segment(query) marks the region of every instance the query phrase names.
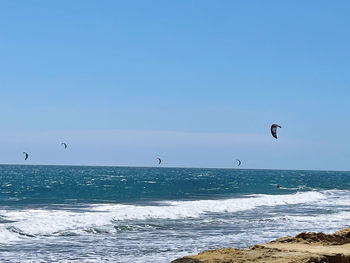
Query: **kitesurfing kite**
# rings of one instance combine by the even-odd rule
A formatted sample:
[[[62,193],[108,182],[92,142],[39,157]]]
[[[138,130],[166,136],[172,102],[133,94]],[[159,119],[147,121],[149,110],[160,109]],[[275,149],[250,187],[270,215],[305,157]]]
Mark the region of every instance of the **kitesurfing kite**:
[[[63,145],[65,149],[67,148],[67,144],[62,142],[61,145]]]
[[[24,156],[25,154],[25,159],[23,160],[27,160],[29,155],[27,154],[29,153],[23,152]]]
[[[277,128],[282,128],[280,125],[276,124],[272,124],[271,127],[271,133],[274,138],[277,139]]]
[[[236,159],[238,163],[237,167],[238,166],[242,165],[241,164],[241,161],[238,159]]]
[[[158,165],[160,165],[162,161],[160,158],[157,158],[158,162]]]

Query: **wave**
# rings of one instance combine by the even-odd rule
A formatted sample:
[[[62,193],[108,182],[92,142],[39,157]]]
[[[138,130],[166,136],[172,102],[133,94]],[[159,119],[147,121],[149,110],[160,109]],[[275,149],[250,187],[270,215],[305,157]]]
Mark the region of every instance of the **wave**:
[[[327,191],[320,192],[314,191],[308,192],[299,192],[294,194],[282,195],[249,195],[244,197],[216,200],[176,201],[165,201],[150,205],[101,204],[90,205],[83,211],[66,210],[42,209],[4,210],[0,211],[0,216],[7,219],[9,223],[4,223],[0,225],[0,243],[16,241],[30,237],[41,236],[62,235],[91,234],[100,234],[120,231],[124,229],[130,229],[129,225],[121,222],[130,220],[163,219],[171,219],[198,218],[206,214],[215,213],[233,213],[241,211],[250,210],[265,206],[269,207],[317,202],[327,204],[327,199],[331,196],[335,201],[342,193]],[[158,226],[148,224],[136,227],[146,229]],[[119,222],[121,226],[114,227]]]
[[[315,188],[309,187],[305,185],[299,185],[295,187],[286,187],[280,186],[279,189],[284,190],[300,191],[304,191],[306,190],[311,191],[315,191],[319,189]],[[271,184],[269,185],[276,186],[276,184],[275,184]]]

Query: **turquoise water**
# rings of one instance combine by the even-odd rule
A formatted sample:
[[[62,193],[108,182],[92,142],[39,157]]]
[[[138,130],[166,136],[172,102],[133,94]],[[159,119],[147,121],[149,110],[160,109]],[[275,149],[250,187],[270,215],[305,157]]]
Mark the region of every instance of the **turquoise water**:
[[[330,232],[350,225],[350,172],[216,169],[106,167],[38,166],[25,166],[1,165],[0,173],[0,258],[9,262],[55,261],[68,262],[73,260],[91,262],[168,262],[178,257],[208,249],[229,246],[242,247],[270,240],[286,234],[295,234],[301,231],[321,231]]]

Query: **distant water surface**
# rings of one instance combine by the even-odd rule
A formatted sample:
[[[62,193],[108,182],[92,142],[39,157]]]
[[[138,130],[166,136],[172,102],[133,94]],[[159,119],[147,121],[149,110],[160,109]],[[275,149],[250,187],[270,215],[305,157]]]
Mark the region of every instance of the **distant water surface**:
[[[140,262],[169,262],[175,258],[205,250],[222,247],[244,247],[257,243],[265,242],[284,235],[297,233],[303,231],[320,231],[331,232],[344,227],[350,227],[350,172],[269,170],[211,169],[108,167],[40,166],[27,166],[1,165],[0,170],[0,262]]]

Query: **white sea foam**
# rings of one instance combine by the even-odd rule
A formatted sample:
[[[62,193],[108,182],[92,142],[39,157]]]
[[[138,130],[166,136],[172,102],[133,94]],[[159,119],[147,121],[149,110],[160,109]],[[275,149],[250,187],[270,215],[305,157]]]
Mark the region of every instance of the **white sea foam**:
[[[322,192],[327,198],[320,200],[320,204],[324,205],[324,206],[328,205],[329,206],[349,206],[350,202],[350,196],[349,191],[343,190],[328,190]]]
[[[10,246],[2,245],[7,248],[0,253],[0,258],[6,258],[10,262],[31,262],[36,261],[51,262],[70,262],[73,258],[82,262],[101,262],[105,261],[122,262],[154,262],[165,263],[179,257],[212,248],[233,246],[238,247],[246,247],[256,243],[262,243],[267,242],[283,235],[294,235],[303,231],[315,231],[332,232],[341,228],[349,226],[350,218],[350,191],[331,190],[329,191],[314,191],[285,195],[252,195],[243,197],[220,200],[174,201],[168,201],[151,205],[132,205],[110,204],[88,206],[85,210],[59,209],[33,209],[0,211],[4,223],[0,224],[0,243],[11,242]],[[48,249],[51,253],[28,253],[29,249],[35,250],[39,247],[44,250]],[[67,246],[67,241],[72,246],[72,250],[60,249]],[[15,242],[22,239],[30,242]],[[75,235],[72,239],[65,235]],[[7,220],[16,220],[16,222],[7,222]],[[174,221],[165,219],[179,219]],[[83,240],[84,247],[81,246]]]
[[[264,206],[274,207],[272,206],[290,205],[315,202],[325,202],[330,194],[326,193],[311,191],[285,195],[252,195],[241,198],[235,198],[219,200],[177,201],[167,201],[153,205],[134,205],[112,204],[101,204],[91,205],[87,210],[75,212],[71,210],[33,209],[16,210],[0,211],[1,215],[14,222],[2,224],[0,227],[0,242],[7,242],[16,241],[21,238],[26,238],[26,236],[58,235],[65,232],[73,232],[79,234],[96,231],[103,232],[116,231],[113,226],[113,222],[125,220],[166,219],[198,218],[207,213],[231,213],[258,208]],[[19,231],[12,231],[16,229]]]
[[[331,213],[327,214],[309,215],[295,215],[291,216],[289,215],[284,217],[289,223],[291,225],[298,229],[310,229],[310,231],[319,231],[327,232],[331,233],[342,228],[350,227],[350,211],[341,211],[343,212]]]
[[[21,240],[21,236],[14,232],[10,231],[6,228],[5,227],[1,227],[0,230],[0,242],[3,243],[7,243],[12,242],[19,241]]]

